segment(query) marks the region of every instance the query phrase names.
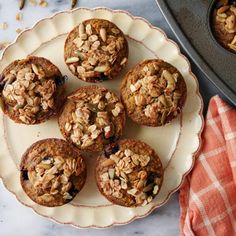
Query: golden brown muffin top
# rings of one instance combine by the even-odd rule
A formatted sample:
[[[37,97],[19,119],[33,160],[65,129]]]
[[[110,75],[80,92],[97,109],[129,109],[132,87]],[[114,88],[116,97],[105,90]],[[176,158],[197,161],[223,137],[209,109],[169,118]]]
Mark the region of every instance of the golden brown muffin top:
[[[85,21],[81,23],[71,31],[67,38],[65,45],[65,60],[71,71],[75,75],[83,80],[90,82],[95,82],[113,78],[122,68],[126,65],[128,57],[128,44],[123,33],[116,25],[109,21],[102,19],[91,19]]]
[[[121,140],[114,144],[109,145],[97,159],[96,173],[97,183],[100,190],[111,202],[128,207],[143,206],[151,202],[160,190],[163,178],[163,171],[161,161],[153,149],[143,142],[137,140],[125,139],[126,140]]]
[[[23,156],[20,167],[21,169],[21,183],[23,188],[32,200],[42,205],[51,206],[58,206],[63,204],[72,200],[81,189],[84,184],[86,176],[86,170],[85,163],[78,150],[74,147],[63,140],[57,139],[46,139],[34,143],[26,152]]]
[[[146,125],[155,126],[163,125],[168,122],[173,118],[176,117],[182,107],[186,97],[186,86],[183,77],[175,67],[159,59],[155,59],[151,60],[146,60],[138,64],[132,69],[128,73],[123,80],[121,86],[121,97],[128,114],[135,122]]]
[[[97,151],[102,150],[103,146],[120,137],[123,131],[125,119],[125,114],[123,106],[115,94],[105,88],[96,86],[86,86],[80,88],[69,96],[61,114],[59,118],[59,126],[64,136],[75,144],[81,149],[88,149],[92,151]]]
[[[62,85],[61,83],[62,77],[60,72],[56,66],[46,59],[32,56],[22,60],[15,61],[6,68],[1,75],[1,95],[3,102],[3,109],[14,121],[21,123],[30,124],[39,123],[47,117],[45,116],[50,116],[54,111],[57,106],[55,100],[58,94],[58,85]]]

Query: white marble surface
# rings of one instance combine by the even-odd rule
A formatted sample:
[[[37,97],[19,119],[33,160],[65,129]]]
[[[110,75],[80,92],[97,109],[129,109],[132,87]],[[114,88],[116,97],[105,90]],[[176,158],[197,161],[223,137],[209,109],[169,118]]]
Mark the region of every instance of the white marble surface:
[[[117,226],[106,229],[78,229],[71,226],[57,224],[35,214],[31,209],[24,206],[19,203],[12,194],[5,190],[1,182],[0,187],[0,236],[15,236],[13,235],[21,236],[61,236],[68,235],[73,236],[77,235],[86,236],[134,236],[138,235],[153,236],[174,236],[179,234],[179,227],[178,223],[179,213],[178,198],[177,194],[172,197],[166,205],[154,211],[152,214],[145,218],[137,220],[125,226]]]
[[[154,211],[152,214],[145,218],[137,220],[125,226],[119,226],[103,230],[87,229],[78,229],[70,226],[62,225],[52,222],[35,214],[32,210],[18,203],[14,196],[6,190],[0,179],[0,236],[11,236],[15,235],[34,236],[51,236],[72,235],[97,236],[101,235],[108,236],[144,235],[151,236],[166,235],[170,236],[179,234],[179,215],[178,194],[173,195],[166,205]],[[0,0],[0,23],[6,21],[9,26],[7,30],[0,30],[0,41],[13,41],[16,35],[15,28],[21,28],[30,27],[42,17],[46,17],[60,10],[69,9],[70,4],[70,0],[48,0],[49,4],[48,8],[32,7],[26,5],[23,11],[23,22],[16,22],[15,16],[18,11],[17,0]],[[99,6],[103,6],[110,7],[114,9],[124,9],[131,12],[132,14],[145,17],[153,24],[163,29],[170,37],[174,37],[163,18],[154,0],[84,0],[80,0],[78,6],[94,7]]]

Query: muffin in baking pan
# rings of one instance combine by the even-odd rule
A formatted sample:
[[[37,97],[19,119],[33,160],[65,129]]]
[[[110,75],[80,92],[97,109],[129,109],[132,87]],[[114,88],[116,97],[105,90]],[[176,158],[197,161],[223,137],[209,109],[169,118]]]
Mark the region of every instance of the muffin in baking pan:
[[[64,100],[65,96],[64,94],[65,90],[64,78],[58,68],[48,60],[41,57],[31,56],[24,59],[14,61],[4,69],[0,76],[0,83],[1,103],[3,112],[16,122],[29,125],[41,123],[57,113],[61,104]]]
[[[128,72],[122,81],[121,86],[121,99],[125,107],[128,116],[135,122],[142,125],[153,126],[161,126],[167,124],[180,113],[186,99],[187,91],[185,82],[179,71],[172,65],[160,59],[153,59],[151,60],[146,60],[138,64]]]
[[[97,159],[95,176],[96,176],[97,185],[101,193],[110,201],[115,204],[127,207],[134,207],[147,205],[149,203],[153,200],[160,190],[162,183],[164,174],[162,164],[160,159],[153,149],[148,145],[141,141],[129,139],[124,139],[112,144],[108,145]]]
[[[94,86],[89,86],[81,87],[70,95],[69,95],[60,115],[58,120],[60,129],[63,135],[68,141],[73,143],[79,148],[83,150],[96,151],[101,151],[105,145],[115,141],[123,134],[125,123],[125,112],[123,106],[116,95],[112,92],[103,87],[92,85]]]
[[[51,207],[60,206],[67,203],[72,200],[84,185],[86,178],[86,166],[83,158],[77,148],[63,140],[59,139],[46,139],[37,142],[30,146],[23,155],[20,166],[20,173],[21,185],[28,196],[35,202],[41,205]]]
[[[128,43],[122,31],[113,23],[107,20],[101,19],[90,19],[84,21],[74,28],[69,34],[65,42],[64,53],[65,62],[72,73],[80,79],[89,82],[99,82],[110,79],[116,76],[127,63],[128,59]]]
[[[224,47],[228,50],[234,53],[236,53],[236,1],[221,0],[217,0],[214,5],[213,8],[211,20],[211,27],[214,35],[217,41]]]

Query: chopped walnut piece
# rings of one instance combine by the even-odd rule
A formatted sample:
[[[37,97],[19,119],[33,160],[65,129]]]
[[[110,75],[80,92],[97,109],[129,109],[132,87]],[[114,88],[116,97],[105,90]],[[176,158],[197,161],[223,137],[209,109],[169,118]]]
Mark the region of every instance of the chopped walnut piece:
[[[29,4],[32,6],[36,6],[37,5],[37,1],[35,0],[29,0]]]
[[[5,30],[9,27],[8,26],[7,22],[2,22],[4,23],[0,23],[0,29]]]
[[[23,29],[19,28],[17,28],[16,30],[16,34],[17,32],[18,34],[22,32]]]
[[[39,3],[40,6],[44,8],[48,6],[48,2],[45,0],[40,0]]]
[[[23,17],[23,13],[19,12],[18,14],[17,12],[16,19],[18,21],[22,21]]]

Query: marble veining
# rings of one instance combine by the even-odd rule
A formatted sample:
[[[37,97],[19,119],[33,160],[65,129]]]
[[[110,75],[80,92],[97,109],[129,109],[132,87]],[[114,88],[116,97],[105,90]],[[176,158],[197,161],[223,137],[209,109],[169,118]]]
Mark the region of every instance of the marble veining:
[[[22,236],[62,236],[67,235],[102,236],[133,236],[137,235],[154,236],[165,235],[172,236],[179,234],[179,214],[178,193],[173,195],[166,205],[156,210],[150,216],[134,221],[128,225],[115,227],[102,230],[88,229],[79,229],[66,225],[60,225],[35,214],[31,209],[24,206],[19,203],[12,194],[7,191],[0,180],[0,236],[11,236],[15,235]],[[23,20],[18,22],[14,19],[18,11],[18,4],[16,0],[0,0],[0,22],[8,22],[8,30],[0,30],[0,41],[13,41],[16,36],[16,28],[25,28],[30,27],[43,17],[47,17],[56,12],[70,8],[70,0],[48,0],[49,4],[47,8],[31,7],[27,4],[23,10]],[[123,9],[128,11],[135,15],[144,17],[153,24],[163,29],[170,38],[174,38],[173,34],[162,16],[154,0],[133,0],[129,1],[125,0],[78,0],[78,7],[94,7],[103,6],[115,9]]]

